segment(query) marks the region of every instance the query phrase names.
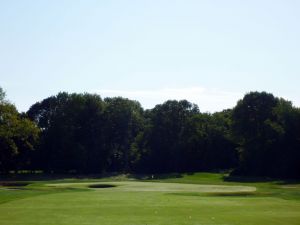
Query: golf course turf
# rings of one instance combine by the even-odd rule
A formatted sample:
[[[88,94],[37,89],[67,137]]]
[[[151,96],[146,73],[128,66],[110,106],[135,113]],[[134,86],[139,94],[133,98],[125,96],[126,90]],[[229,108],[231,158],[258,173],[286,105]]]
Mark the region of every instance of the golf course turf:
[[[98,224],[105,225],[182,225],[186,224],[201,225],[300,225],[300,183],[284,183],[279,181],[257,182],[234,182],[224,181],[223,174],[203,173],[183,174],[177,177],[162,177],[151,179],[136,179],[125,176],[118,176],[99,179],[69,179],[23,182],[0,182],[0,225],[94,225]]]

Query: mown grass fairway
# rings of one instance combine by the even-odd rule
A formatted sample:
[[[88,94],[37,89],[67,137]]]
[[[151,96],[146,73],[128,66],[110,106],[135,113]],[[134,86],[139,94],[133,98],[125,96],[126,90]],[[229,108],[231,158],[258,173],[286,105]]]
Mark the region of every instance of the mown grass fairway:
[[[198,173],[193,175],[186,175],[182,177],[148,181],[129,180],[123,177],[92,180],[62,180],[35,182],[23,187],[16,187],[5,185],[0,188],[0,225],[93,225],[97,224],[106,225],[182,225],[186,224],[201,225],[291,225],[300,224],[300,184],[280,184],[276,182],[247,183],[227,182],[222,181],[222,175]]]

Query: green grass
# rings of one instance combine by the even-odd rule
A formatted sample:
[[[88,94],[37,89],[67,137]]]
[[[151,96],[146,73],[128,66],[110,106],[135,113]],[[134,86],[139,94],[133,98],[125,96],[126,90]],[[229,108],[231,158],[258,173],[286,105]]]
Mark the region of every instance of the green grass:
[[[66,179],[30,182],[27,186],[12,186],[8,185],[0,187],[0,225],[93,225],[97,224],[106,225],[237,225],[300,225],[300,184],[296,183],[290,184],[284,184],[279,181],[256,182],[252,181],[234,182],[224,181],[225,174],[203,173],[177,174],[161,176],[143,176],[141,181],[131,176],[117,176],[98,179]]]

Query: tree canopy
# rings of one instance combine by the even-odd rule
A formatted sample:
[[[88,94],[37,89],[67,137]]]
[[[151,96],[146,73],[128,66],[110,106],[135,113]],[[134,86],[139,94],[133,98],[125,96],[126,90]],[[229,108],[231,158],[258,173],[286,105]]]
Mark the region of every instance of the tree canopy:
[[[53,173],[100,173],[105,171],[120,172],[152,173],[185,172],[232,169],[234,174],[252,176],[264,176],[296,178],[300,178],[300,109],[293,106],[291,102],[264,92],[249,92],[240,100],[234,108],[214,113],[201,113],[198,106],[185,100],[178,101],[170,100],[156,106],[152,109],[144,110],[139,102],[120,97],[102,99],[99,95],[85,93],[81,94],[62,92],[34,104],[30,108],[26,113],[20,114],[13,105],[6,100],[4,91],[0,88],[0,172],[4,173],[14,170],[40,170]]]
[[[1,88],[0,91],[0,171],[6,172],[10,170],[16,169],[27,168],[31,163],[31,152],[34,148],[37,143],[39,135],[39,130],[35,123],[31,121],[27,118],[18,113],[14,105],[8,102],[5,98],[5,94]]]

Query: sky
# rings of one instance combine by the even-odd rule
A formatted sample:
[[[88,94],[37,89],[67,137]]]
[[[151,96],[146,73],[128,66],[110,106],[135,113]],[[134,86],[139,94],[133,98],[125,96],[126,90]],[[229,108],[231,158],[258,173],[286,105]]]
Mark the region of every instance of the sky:
[[[265,91],[292,101],[296,107],[300,107],[300,0],[253,0],[249,1],[233,0],[116,0],[109,1],[89,0],[0,0],[0,86],[6,91],[7,97],[21,111],[27,111],[31,105],[61,91],[83,93],[96,93],[104,97],[122,96],[139,101],[144,108],[151,108],[169,99],[186,99],[197,104],[202,112],[214,112],[233,107],[249,91]]]

